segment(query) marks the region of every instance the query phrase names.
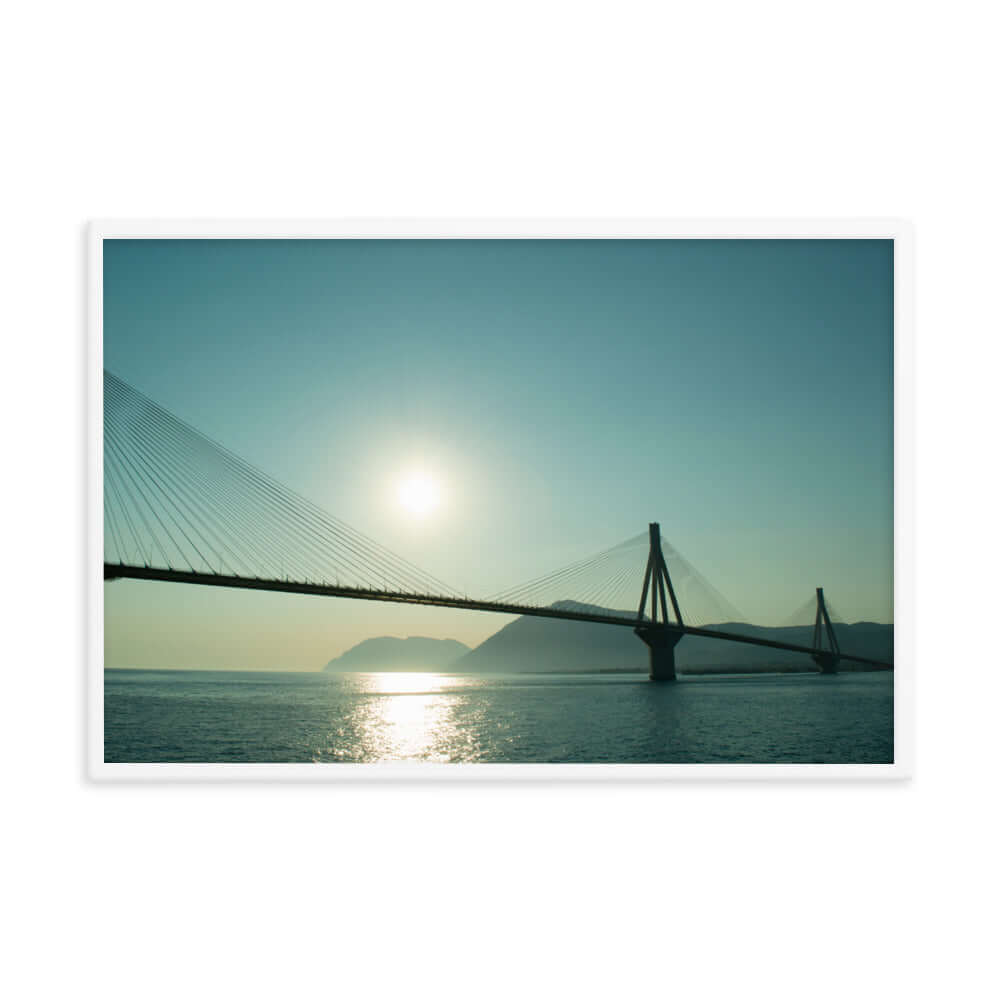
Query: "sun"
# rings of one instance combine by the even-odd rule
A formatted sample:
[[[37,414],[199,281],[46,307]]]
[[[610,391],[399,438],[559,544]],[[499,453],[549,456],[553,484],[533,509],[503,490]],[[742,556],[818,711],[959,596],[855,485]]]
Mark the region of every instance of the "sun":
[[[423,517],[434,511],[440,503],[440,492],[436,483],[429,475],[418,473],[409,476],[401,482],[398,488],[397,496],[400,504],[407,512],[416,517]]]

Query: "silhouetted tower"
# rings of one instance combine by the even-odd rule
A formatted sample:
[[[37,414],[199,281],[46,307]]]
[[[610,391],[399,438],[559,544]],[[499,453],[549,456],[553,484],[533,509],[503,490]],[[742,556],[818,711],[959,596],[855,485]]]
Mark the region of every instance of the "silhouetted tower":
[[[815,651],[812,657],[819,666],[823,674],[836,674],[840,658],[840,648],[824,600],[823,587],[816,588],[817,606],[813,637],[813,646]],[[824,634],[827,641],[828,648],[824,648]]]
[[[637,618],[638,623],[635,632],[650,649],[650,679],[656,681],[676,680],[674,648],[684,634],[682,618],[670,577],[662,552],[658,523],[650,523],[649,528],[650,548]],[[671,623],[667,603],[667,595],[676,620]],[[650,612],[648,620],[645,615],[647,596],[650,600]]]

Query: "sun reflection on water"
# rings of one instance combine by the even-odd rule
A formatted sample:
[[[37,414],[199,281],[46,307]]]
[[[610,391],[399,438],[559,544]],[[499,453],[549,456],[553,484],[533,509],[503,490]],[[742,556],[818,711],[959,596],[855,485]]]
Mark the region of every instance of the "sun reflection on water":
[[[469,679],[462,676],[419,672],[384,672],[357,675],[368,692],[387,695],[392,694],[436,693],[460,686]]]
[[[445,761],[476,758],[475,739],[457,724],[457,711],[466,699],[462,689],[470,683],[470,678],[432,673],[384,672],[355,675],[354,702],[346,717],[328,735],[328,746],[319,751],[317,759],[349,761],[377,761],[398,760]]]

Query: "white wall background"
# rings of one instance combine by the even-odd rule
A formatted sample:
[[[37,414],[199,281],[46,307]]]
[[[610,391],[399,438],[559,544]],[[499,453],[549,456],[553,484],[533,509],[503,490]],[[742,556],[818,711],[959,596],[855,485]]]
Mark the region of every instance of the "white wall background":
[[[997,657],[984,640],[996,610],[995,459],[997,342],[996,35],[989,4],[837,3],[419,3],[114,3],[22,5],[7,12],[0,61],[3,89],[3,371],[5,675],[0,732],[6,803],[0,981],[14,997],[510,996],[859,997],[915,994],[981,996],[995,988],[996,774]],[[917,225],[919,641],[916,778],[898,786],[429,787],[93,787],[83,780],[83,223],[90,217],[510,216],[904,216]],[[971,627],[973,635],[948,633],[948,620]]]

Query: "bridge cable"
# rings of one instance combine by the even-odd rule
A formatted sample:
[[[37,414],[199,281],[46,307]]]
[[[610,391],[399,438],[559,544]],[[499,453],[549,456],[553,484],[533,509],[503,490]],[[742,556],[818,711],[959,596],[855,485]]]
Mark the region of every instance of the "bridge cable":
[[[109,373],[105,372],[106,395],[110,403],[108,421],[113,423],[116,409],[139,408],[132,416],[132,437],[138,437],[136,422],[142,430],[141,440],[168,449],[155,460],[147,453],[144,469],[168,480],[173,493],[170,506],[207,545],[209,540],[200,528],[216,530],[221,537],[209,547],[222,566],[226,564],[220,549],[248,567],[258,560],[261,547],[278,557],[279,573],[290,555],[295,568],[324,580],[329,574],[339,582],[340,574],[351,565],[363,590],[370,586],[369,575],[402,591],[456,593],[446,585],[281,485]],[[241,547],[226,541],[226,525],[213,513],[209,499],[229,514],[242,510],[243,535],[249,527],[258,559],[249,561],[238,552]],[[199,471],[196,478],[208,495],[201,500],[194,501],[190,489],[175,489],[183,480],[181,467],[204,470],[207,451],[214,460],[214,486],[207,486],[205,471]],[[182,553],[129,464],[129,477],[171,542]],[[262,541],[276,525],[293,549],[279,552]],[[141,516],[148,535],[167,561],[170,559],[129,489],[131,504]],[[207,567],[211,565],[169,507],[166,512]],[[317,533],[334,543],[334,551],[321,547],[316,542]]]
[[[151,469],[149,458],[138,450],[136,456],[136,466],[143,474],[147,482],[158,491],[162,498],[160,506],[164,513],[173,523],[206,566],[211,567],[212,565],[175,514],[175,510],[196,534],[200,534],[194,527],[184,510],[178,505],[177,500],[164,490],[155,473],[155,469]],[[214,546],[202,537],[203,544],[218,556]],[[195,567],[189,562],[193,572]],[[170,537],[169,531],[164,527]]]
[[[251,525],[258,523],[262,524],[262,533],[258,541],[258,548],[260,540],[273,532],[274,522],[267,523],[279,510],[294,517],[294,522],[282,521],[285,530],[293,529],[293,535],[291,539],[299,553],[297,557],[300,561],[304,553],[308,562],[320,554],[330,558],[330,553],[321,551],[316,544],[313,536],[302,530],[301,525],[302,520],[301,513],[287,502],[287,498],[278,498],[284,503],[276,504],[272,493],[261,491],[259,484],[252,481],[248,484],[244,479],[242,491],[238,482],[232,475],[231,463],[226,463],[225,470],[230,480],[238,483],[235,492],[231,486],[224,488],[233,493],[241,502],[244,520],[249,520]],[[394,574],[386,574],[386,566],[377,566],[366,559],[361,562],[369,565],[354,566],[362,571],[362,579],[366,572],[381,578],[386,582],[386,577]],[[252,507],[246,505],[248,487],[257,497],[257,503],[263,504],[263,513],[268,516],[268,520],[261,520],[259,511],[255,512]],[[280,570],[282,563],[287,563],[289,552],[281,553],[278,560]],[[333,560],[336,568],[337,560]]]
[[[501,592],[490,599],[499,601],[511,599],[517,596],[533,595],[557,583],[561,585],[606,563],[620,554],[622,550],[646,536],[640,535],[614,546],[586,559],[579,560],[560,569]]]

